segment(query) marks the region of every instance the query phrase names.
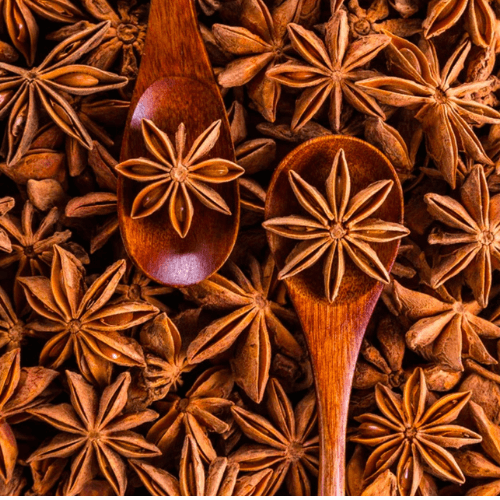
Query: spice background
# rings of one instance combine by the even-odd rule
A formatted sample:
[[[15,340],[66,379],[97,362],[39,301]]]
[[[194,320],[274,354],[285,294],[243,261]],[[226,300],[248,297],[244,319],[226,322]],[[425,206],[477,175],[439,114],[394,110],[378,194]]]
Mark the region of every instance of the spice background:
[[[266,189],[275,168],[288,152],[308,139],[332,133],[359,137],[373,144],[391,160],[404,187],[406,235],[402,241],[399,255],[369,326],[355,371],[348,432],[347,493],[354,495],[498,495],[500,491],[500,162],[500,78],[496,55],[500,50],[500,0],[197,0],[201,32],[226,104],[236,151],[242,202],[241,227],[232,257],[219,273],[192,288],[172,289],[147,280],[128,260],[118,231],[116,188],[121,140],[147,31],[148,3],[137,0],[0,0],[0,495],[96,494],[211,495],[316,495],[318,468],[318,429],[313,377],[301,328],[269,252],[263,226]],[[322,261],[313,267],[323,281]]]

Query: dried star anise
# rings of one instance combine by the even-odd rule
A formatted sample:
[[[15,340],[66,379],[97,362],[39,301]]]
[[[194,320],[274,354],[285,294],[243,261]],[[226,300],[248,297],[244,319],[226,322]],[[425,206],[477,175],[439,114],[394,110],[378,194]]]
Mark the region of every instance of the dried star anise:
[[[375,448],[368,459],[364,473],[364,480],[369,483],[380,474],[397,464],[397,478],[398,488],[401,495],[415,495],[422,479],[425,466],[432,475],[448,481],[461,484],[465,481],[463,474],[452,455],[446,448],[459,448],[463,446],[480,442],[482,436],[461,426],[452,424],[469,400],[470,393],[447,394],[429,406],[426,381],[422,369],[416,369],[406,383],[402,397],[383,385],[376,386],[376,400],[378,408],[383,415],[365,414],[355,418],[361,423],[356,435],[350,440]]]
[[[94,387],[86,382],[82,376],[68,371],[67,376],[70,393],[71,405],[67,403],[39,407],[29,412],[60,431],[48,444],[40,446],[29,458],[28,462],[47,459],[72,457],[70,478],[65,486],[65,495],[74,495],[79,493],[86,482],[94,477],[96,467],[109,483],[117,495],[124,495],[127,483],[126,465],[124,458],[146,458],[160,455],[160,450],[137,433],[130,430],[143,424],[155,420],[159,415],[150,409],[141,412],[124,414],[123,410],[127,401],[127,391],[130,384],[130,374],[124,372],[110,385],[103,390],[100,399]]]
[[[81,372],[87,380],[103,386],[110,381],[113,363],[123,366],[143,366],[145,362],[142,349],[136,341],[119,332],[145,322],[155,316],[158,311],[156,307],[143,302],[121,301],[112,303],[111,299],[121,278],[125,271],[125,261],[119,261],[112,265],[87,288],[84,281],[84,268],[72,254],[55,245],[50,279],[43,277],[27,277],[19,279],[24,289],[28,303],[43,321],[32,321],[28,327],[40,334],[52,334],[40,353],[40,364],[57,368],[74,356]]]
[[[280,280],[293,276],[313,265],[326,254],[323,269],[325,294],[329,302],[333,302],[338,294],[345,270],[345,253],[359,269],[374,279],[387,283],[390,276],[369,242],[387,242],[402,238],[410,232],[402,225],[370,217],[384,202],[393,186],[393,181],[385,180],[376,182],[352,196],[349,169],[344,151],[340,149],[336,156],[329,176],[325,184],[326,197],[293,170],[289,170],[289,180],[295,195],[302,207],[308,212],[308,216],[296,215],[268,219],[263,225],[267,230],[286,238],[301,240],[292,251],[279,275]]]
[[[8,165],[13,165],[28,151],[40,125],[42,109],[58,127],[90,150],[92,146],[92,140],[88,132],[66,99],[65,95],[89,95],[122,87],[127,84],[128,79],[90,66],[75,63],[100,43],[109,28],[109,23],[101,23],[95,27],[78,33],[60,43],[38,66],[27,69],[0,62],[0,120],[9,117],[3,141],[2,152],[7,159]]]
[[[131,217],[136,218],[146,217],[161,209],[166,203],[171,224],[182,239],[190,230],[194,214],[194,209],[190,194],[194,195],[202,203],[210,209],[229,215],[231,214],[229,207],[220,194],[206,184],[209,183],[219,184],[233,181],[243,174],[244,170],[233,162],[219,158],[213,158],[201,161],[214,146],[219,137],[221,121],[213,122],[194,142],[190,150],[186,154],[186,130],[184,124],[180,124],[175,137],[175,148],[166,133],[162,131],[152,121],[144,119],[142,123],[142,133],[147,150],[157,161],[142,158],[130,159],[116,166],[116,170],[129,179],[148,184],[139,193],[133,202]]]

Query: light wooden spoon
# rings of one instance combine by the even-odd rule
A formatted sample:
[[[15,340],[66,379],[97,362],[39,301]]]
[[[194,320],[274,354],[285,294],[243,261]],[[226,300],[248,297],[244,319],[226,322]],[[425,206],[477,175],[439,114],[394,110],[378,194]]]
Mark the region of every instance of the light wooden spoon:
[[[132,158],[151,157],[146,150],[141,131],[141,119],[149,119],[172,139],[181,123],[185,124],[187,136],[186,144],[189,149],[197,137],[217,120],[221,120],[220,137],[206,158],[221,158],[234,162],[234,152],[225,108],[199,31],[193,0],[151,0],[149,24],[144,52],[131,104],[121,155],[121,162]],[[188,286],[201,281],[217,271],[227,259],[235,243],[239,224],[239,191],[237,181],[211,185],[228,205],[231,216],[207,208],[193,195],[194,215],[192,226],[184,239],[177,234],[169,220],[167,203],[158,211],[148,217],[135,219],[131,217],[132,201],[144,186],[120,175],[118,183],[118,210],[121,232],[125,247],[132,260],[143,273],[155,281],[172,286]]]
[[[318,264],[285,280],[290,296],[300,320],[308,345],[314,371],[319,410],[320,436],[320,463],[319,494],[324,495],[343,495],[345,476],[345,445],[346,427],[352,380],[361,343],[370,318],[383,288],[383,284],[366,275],[346,258],[346,271],[337,297],[332,304],[325,298],[323,274]],[[403,218],[403,201],[401,188],[396,173],[387,158],[366,142],[345,136],[328,136],[308,141],[291,152],[279,166],[274,175],[268,191],[266,205],[266,220],[303,213],[290,185],[288,171],[293,170],[322,193],[336,155],[340,148],[344,150],[351,177],[351,193],[355,194],[375,181],[391,179],[395,182],[384,203],[373,216],[388,222],[401,223]],[[297,241],[268,232],[268,240],[279,270],[283,268],[287,257]],[[386,269],[390,270],[395,260],[399,245],[399,240],[388,243],[372,245]]]

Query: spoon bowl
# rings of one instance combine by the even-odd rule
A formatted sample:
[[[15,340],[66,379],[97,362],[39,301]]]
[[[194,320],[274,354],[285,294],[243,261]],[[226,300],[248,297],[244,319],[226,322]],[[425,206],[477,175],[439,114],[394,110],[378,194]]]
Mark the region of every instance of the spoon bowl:
[[[142,119],[150,120],[173,141],[179,125],[183,123],[186,129],[186,144],[188,149],[200,134],[216,121],[221,120],[220,137],[204,159],[220,158],[234,162],[235,160],[229,125],[223,101],[214,78],[210,63],[198,29],[197,20],[192,0],[151,0],[150,21],[138,79],[134,91],[121,153],[121,161],[136,158],[152,158],[146,148],[141,131]],[[119,175],[118,186],[118,212],[122,236],[127,252],[137,267],[152,280],[171,286],[188,286],[200,282],[218,270],[227,259],[236,241],[239,223],[239,190],[237,181],[209,185],[222,197],[230,211],[230,215],[206,208],[195,196],[191,196],[194,212],[193,223],[184,239],[178,235],[170,222],[168,203],[146,218],[131,218],[133,201],[144,185]]]
[[[361,343],[370,318],[384,285],[362,272],[350,259],[346,258],[344,275],[336,298],[331,304],[325,296],[323,274],[318,263],[284,280],[304,331],[313,365],[318,400],[320,432],[320,465],[319,494],[324,495],[344,495],[345,453],[345,439],[348,407],[354,371]],[[303,212],[289,183],[289,172],[293,170],[312,186],[322,191],[337,153],[343,148],[351,177],[351,192],[355,194],[377,181],[390,179],[395,183],[384,202],[371,217],[379,218],[388,222],[403,223],[403,202],[402,191],[395,171],[387,158],[371,145],[358,139],[344,136],[325,136],[304,143],[289,154],[280,164],[273,177],[267,195],[265,216],[267,220],[278,217],[285,217]],[[283,269],[296,241],[268,232],[268,241],[279,269]],[[389,272],[398,253],[399,239],[384,243],[370,243],[385,267]]]

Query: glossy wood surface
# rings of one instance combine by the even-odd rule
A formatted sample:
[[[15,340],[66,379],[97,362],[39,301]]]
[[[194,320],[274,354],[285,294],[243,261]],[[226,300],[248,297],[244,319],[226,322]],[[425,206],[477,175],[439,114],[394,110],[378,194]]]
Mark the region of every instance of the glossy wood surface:
[[[324,296],[322,267],[320,263],[285,281],[306,337],[313,365],[319,408],[320,430],[320,463],[319,494],[324,495],[343,495],[345,476],[345,442],[347,418],[353,375],[361,343],[369,321],[383,288],[382,284],[364,274],[347,257],[345,274],[337,299],[330,305]],[[372,216],[388,221],[401,223],[403,219],[403,203],[401,187],[391,164],[379,151],[363,141],[345,136],[327,136],[305,142],[286,157],[275,172],[268,193],[266,205],[266,219],[303,213],[289,184],[288,171],[293,169],[323,193],[325,181],[330,172],[335,154],[340,148],[344,148],[351,175],[353,195],[373,182],[384,179],[392,179],[396,182],[385,203]],[[268,232],[269,243],[279,268],[283,267],[287,257],[296,242]],[[388,271],[393,266],[399,245],[398,241],[385,244],[372,244]]]
[[[222,119],[220,139],[206,158],[220,157],[234,162],[234,152],[226,113],[198,27],[193,0],[151,0],[150,18],[145,48],[132,100],[121,153],[121,161],[142,156],[149,157],[143,142],[140,127],[142,118],[151,119],[161,129],[167,132],[172,139],[180,123],[186,124],[188,148],[200,133],[216,120]],[[211,186],[224,198],[231,211],[231,216],[208,209],[192,196],[195,213],[192,226],[187,236],[183,239],[178,236],[168,219],[168,204],[150,217],[134,220],[130,216],[133,199],[144,185],[128,180],[119,175],[118,192],[120,227],[126,250],[133,261],[146,275],[156,281],[173,286],[188,286],[203,280],[215,272],[224,264],[235,243],[239,224],[239,192],[237,182]]]

